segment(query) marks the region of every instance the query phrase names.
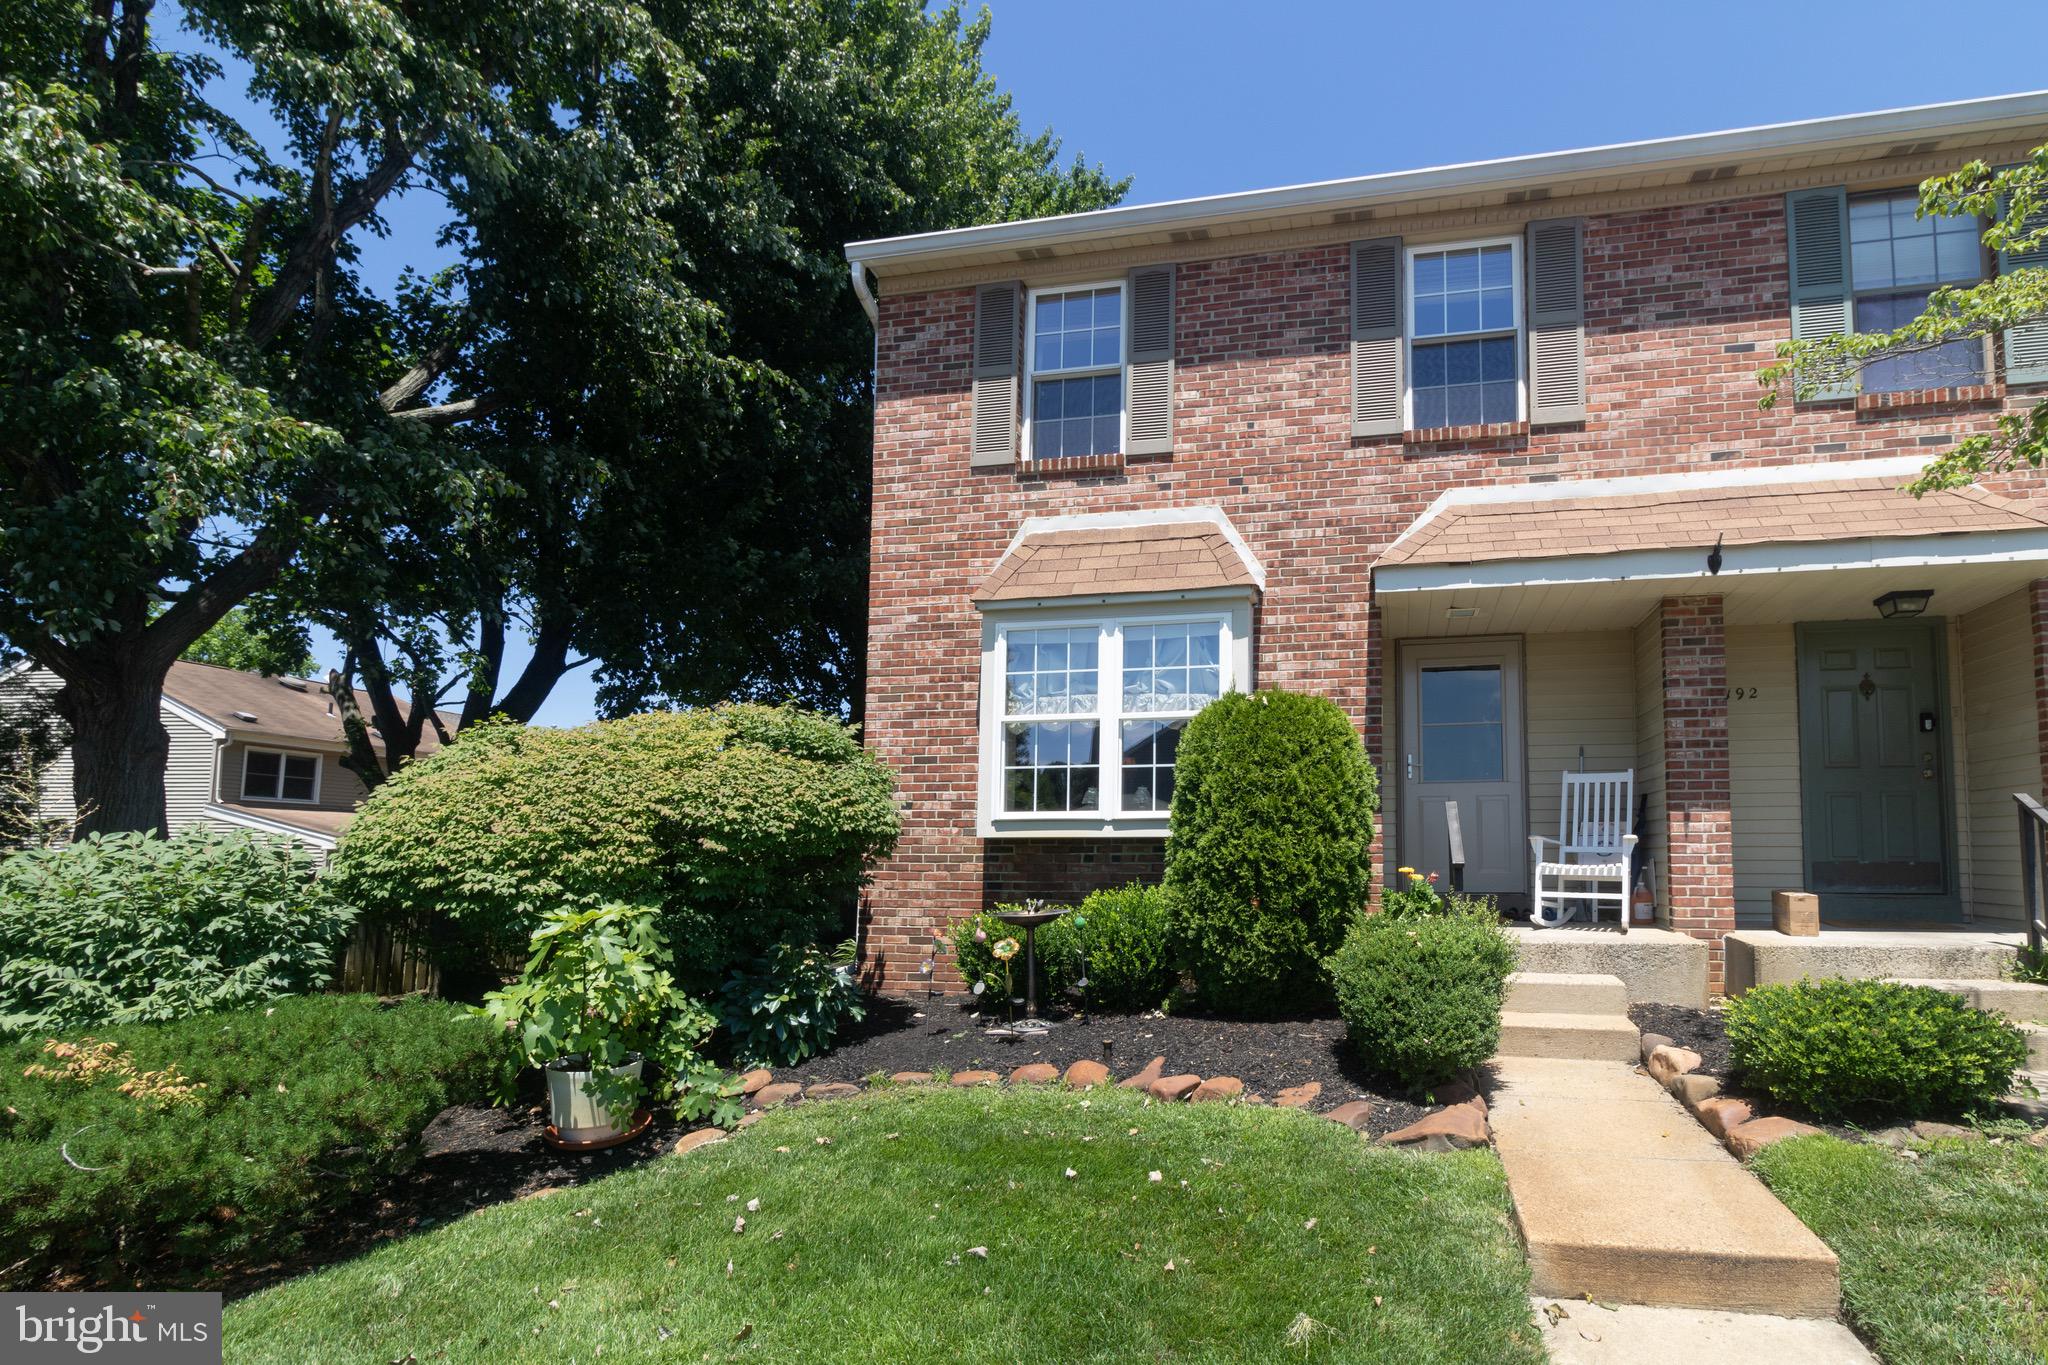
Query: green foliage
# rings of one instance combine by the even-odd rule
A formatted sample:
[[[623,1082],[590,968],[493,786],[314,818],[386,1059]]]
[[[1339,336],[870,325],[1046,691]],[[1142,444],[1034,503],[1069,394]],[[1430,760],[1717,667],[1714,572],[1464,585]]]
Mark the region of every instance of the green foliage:
[[[60,1031],[103,1024],[168,1020],[318,989],[327,982],[356,913],[315,876],[312,856],[297,845],[256,835],[191,828],[168,839],[139,834],[96,835],[68,848],[26,850],[0,863],[0,1033]]]
[[[724,988],[720,1020],[730,1034],[735,1063],[740,1066],[791,1067],[830,1048],[844,1022],[859,1022],[866,1016],[861,993],[854,978],[850,952],[841,957],[810,945],[778,944],[749,971],[732,976]]]
[[[630,1113],[635,1101],[650,1088],[646,1074],[658,1076],[658,1091],[684,1119],[712,1118],[730,1127],[742,1113],[735,1086],[697,1051],[718,1022],[715,1014],[677,989],[667,968],[668,952],[652,907],[611,904],[592,910],[551,910],[531,939],[532,954],[518,982],[487,996],[479,1012],[515,1040],[515,1049],[500,1074],[499,1100],[512,1102],[521,1070],[565,1058],[587,1063],[586,1093],[605,1109]],[[645,1060],[641,1078],[613,1073],[635,1054]]]
[[[1325,698],[1276,690],[1223,696],[1190,720],[1179,747],[1165,866],[1178,953],[1193,975],[1203,1004],[1220,1011],[1255,1014],[1298,1008],[1324,991],[1318,964],[1338,945],[1351,918],[1367,904],[1377,779],[1357,734],[1340,708]]]
[[[1483,917],[1497,913],[1491,899],[1438,888],[1435,874],[1423,875],[1408,867],[1397,869],[1397,881],[1384,886],[1378,913],[1396,919],[1415,919],[1451,915],[1469,915]]]
[[[2027,1055],[2023,1034],[2000,1017],[1971,1007],[1943,990],[1875,980],[1812,980],[1758,987],[1729,1002],[1725,1016],[1734,1070],[1743,1083],[1824,1119],[1870,1120],[1949,1116],[1990,1107],[2005,1094]]]
[[[2048,949],[2037,950],[2023,946],[2018,951],[2009,973],[2013,980],[2033,984],[2048,985]]]
[[[1097,890],[1086,897],[1076,914],[1057,923],[1072,921],[1088,979],[1086,998],[1092,1008],[1108,1012],[1137,1011],[1159,1008],[1178,986],[1179,970],[1172,949],[1171,894],[1161,886],[1132,883],[1123,887]]]
[[[1416,1092],[1487,1060],[1497,1048],[1506,981],[1516,964],[1516,950],[1495,921],[1492,906],[1481,901],[1476,911],[1413,918],[1376,914],[1359,916],[1341,947],[1325,964],[1353,1046],[1366,1066]]]
[[[309,677],[315,667],[306,627],[301,622],[260,620],[250,607],[238,606],[228,612],[184,651],[184,660],[272,676]]]
[[[1763,408],[1771,409],[1786,386],[1800,399],[1861,373],[1866,366],[1883,359],[1922,352],[1952,339],[1991,336],[2016,326],[2048,318],[2048,268],[2037,266],[2000,272],[1976,284],[1933,289],[1922,315],[1895,331],[1841,334],[1818,340],[1780,342],[1777,363],[1758,372]],[[1975,216],[1990,223],[1982,238],[1988,251],[2016,256],[2048,248],[2048,145],[2043,145],[2017,165],[1997,170],[1981,160],[1922,182],[1917,216]],[[1990,429],[1966,437],[1930,463],[1907,488],[1917,496],[1938,489],[1966,486],[1987,475],[2048,464],[2048,404],[1998,414]]]
[[[731,705],[690,712],[653,713],[561,731],[493,722],[465,732],[456,744],[404,768],[366,801],[340,843],[329,875],[339,891],[369,914],[402,924],[435,947],[445,964],[487,967],[524,944],[546,909],[596,907],[613,902],[658,905],[678,981],[688,992],[707,993],[779,942],[816,942],[857,893],[871,863],[891,850],[899,827],[889,772],[862,749],[852,728],[795,708]]]
[[[1025,958],[1021,948],[1005,964],[997,952],[1005,942],[1024,943],[1024,933],[987,913],[977,913],[953,924],[952,941],[957,968],[968,985],[982,984],[981,1007],[1001,1012],[1005,999],[1025,997]],[[1069,913],[1036,929],[1034,949],[1042,1001],[1060,999],[1081,974],[1080,947],[1072,922],[1071,906]],[[1056,908],[1048,902],[1032,901],[1027,903],[998,905],[1005,912],[1040,911]]]
[[[407,1164],[419,1134],[443,1107],[482,1098],[502,1043],[484,1023],[441,1003],[413,1000],[385,1009],[366,997],[316,996],[281,1000],[269,1008],[107,1029],[94,1036],[118,1049],[123,1067],[82,1078],[38,1036],[0,1051],[0,1233],[10,1251],[0,1281],[12,1290],[34,1286],[53,1271],[70,1270],[102,1282],[147,1272],[153,1283],[199,1276],[216,1260],[254,1253],[268,1260],[288,1254],[300,1234]],[[169,1072],[187,1098],[156,1100],[121,1090],[139,1074]],[[57,1074],[24,1075],[32,1065]]]

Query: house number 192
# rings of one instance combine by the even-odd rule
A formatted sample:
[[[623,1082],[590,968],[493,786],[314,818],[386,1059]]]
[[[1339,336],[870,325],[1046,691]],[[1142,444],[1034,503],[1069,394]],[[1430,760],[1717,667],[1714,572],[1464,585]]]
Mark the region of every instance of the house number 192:
[[[1757,698],[1759,689],[1755,687],[1744,688],[1739,686],[1727,689],[1726,699],[1731,701],[1742,700],[1753,700]]]

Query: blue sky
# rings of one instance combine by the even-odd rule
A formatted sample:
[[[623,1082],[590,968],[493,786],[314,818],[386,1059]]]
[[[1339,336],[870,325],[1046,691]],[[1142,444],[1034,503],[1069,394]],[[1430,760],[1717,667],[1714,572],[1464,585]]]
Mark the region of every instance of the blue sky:
[[[2048,5],[1973,6],[1803,0],[1687,6],[1642,3],[1504,4],[1221,3],[1217,0],[997,0],[985,64],[1014,98],[1026,129],[1055,128],[1066,147],[1134,179],[1129,201],[1143,202],[2030,90],[2048,85]],[[406,265],[433,268],[437,200],[414,194],[391,215],[392,237],[364,245],[371,283],[386,287]],[[562,681],[538,719],[570,725],[593,716],[594,683],[586,670]],[[238,95],[246,74],[232,71],[215,96],[261,136],[267,121]],[[318,642],[322,668],[339,659],[331,641]]]

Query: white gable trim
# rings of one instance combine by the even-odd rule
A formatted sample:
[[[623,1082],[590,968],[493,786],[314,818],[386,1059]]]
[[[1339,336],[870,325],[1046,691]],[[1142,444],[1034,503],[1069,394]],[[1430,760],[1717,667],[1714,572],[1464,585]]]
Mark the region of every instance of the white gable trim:
[[[216,804],[209,804],[205,809],[206,816],[212,820],[265,833],[282,834],[326,851],[332,851],[337,845],[336,838],[277,820],[270,820],[241,811],[235,811]]]

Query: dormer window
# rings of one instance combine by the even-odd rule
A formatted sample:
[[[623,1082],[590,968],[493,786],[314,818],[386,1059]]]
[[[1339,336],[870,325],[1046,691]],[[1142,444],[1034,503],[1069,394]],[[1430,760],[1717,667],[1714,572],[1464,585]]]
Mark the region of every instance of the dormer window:
[[[316,755],[257,749],[245,750],[241,799],[312,804],[318,800],[320,760]]]

